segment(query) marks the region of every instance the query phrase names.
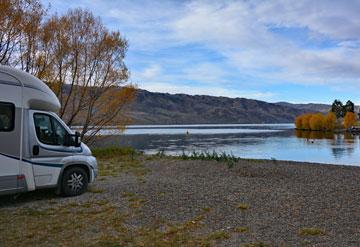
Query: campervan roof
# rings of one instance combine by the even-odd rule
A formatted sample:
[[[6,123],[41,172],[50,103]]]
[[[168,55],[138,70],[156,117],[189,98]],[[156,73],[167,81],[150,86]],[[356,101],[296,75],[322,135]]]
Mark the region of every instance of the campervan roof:
[[[4,84],[18,86],[19,88],[24,87],[23,100],[23,107],[32,109],[48,111],[52,111],[57,112],[60,108],[60,103],[58,99],[51,89],[43,82],[37,78],[30,74],[20,70],[6,66],[0,65],[0,70],[1,74],[0,80],[0,84]]]

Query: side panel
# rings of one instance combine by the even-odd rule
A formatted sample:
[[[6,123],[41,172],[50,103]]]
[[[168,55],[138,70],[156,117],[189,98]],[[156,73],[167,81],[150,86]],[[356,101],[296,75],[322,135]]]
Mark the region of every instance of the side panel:
[[[62,165],[63,164],[59,164],[59,159],[49,158],[46,158],[42,159],[36,159],[36,164],[33,165],[34,170],[35,182],[36,187],[55,186],[57,185],[58,179],[61,171]]]
[[[19,179],[25,180],[22,176],[17,176],[21,174],[19,169],[20,165],[20,150],[21,122],[21,87],[5,84],[1,82],[1,72],[0,74],[0,102],[4,102],[11,103],[15,105],[15,123],[13,131],[0,131],[0,192],[2,191],[18,189]]]

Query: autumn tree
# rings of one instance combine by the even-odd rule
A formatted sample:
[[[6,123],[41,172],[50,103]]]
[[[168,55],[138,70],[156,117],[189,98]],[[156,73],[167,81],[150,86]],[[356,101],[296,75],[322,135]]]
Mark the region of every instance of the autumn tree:
[[[311,114],[312,113],[303,114],[297,117],[295,121],[296,129],[301,130],[324,130],[331,131],[335,129],[337,120],[335,114],[331,112],[329,112],[326,116],[321,113],[317,113]]]
[[[106,28],[99,18],[94,17],[91,12],[80,9],[69,10],[66,14],[60,16],[56,15],[44,17],[45,12],[39,1],[33,0],[16,0],[0,1],[1,14],[0,23],[7,28],[0,30],[0,63],[15,66],[36,76],[47,83],[60,100],[61,106],[59,116],[69,125],[82,125],[81,137],[86,141],[90,141],[104,126],[109,124],[122,126],[127,123],[126,110],[129,103],[135,97],[135,87],[127,83],[129,72],[124,62],[125,55],[129,44],[118,31],[111,31]]]
[[[310,130],[311,129],[310,126],[310,121],[312,114],[308,113],[309,114],[305,114],[303,115],[302,124],[302,129]]]
[[[356,125],[357,123],[357,117],[355,113],[351,112],[347,112],[344,118],[344,126],[346,129]]]
[[[296,129],[302,129],[302,117],[303,119],[302,115],[298,116],[297,116],[295,120],[295,123]]]
[[[19,65],[21,56],[19,51],[24,48],[23,46],[25,42],[31,42],[25,34],[31,30],[29,29],[35,29],[39,28],[40,20],[45,12],[39,0],[0,0],[0,39],[0,64],[13,65]]]
[[[329,112],[326,116],[325,121],[325,129],[329,131],[331,131],[335,129],[336,125],[336,116],[333,112]]]
[[[325,118],[323,114],[319,113],[311,115],[309,122],[310,128],[312,130],[323,130],[325,127]]]
[[[65,15],[60,17],[54,16],[44,24],[44,30],[54,33],[48,36],[44,31],[44,36],[55,37],[47,42],[53,53],[55,58],[49,67],[57,73],[46,73],[38,77],[44,76],[44,80],[53,82],[52,87],[60,100],[62,105],[59,115],[65,120],[68,125],[79,124],[83,125],[82,137],[88,139],[94,136],[104,126],[113,123],[113,120],[119,116],[120,111],[124,110],[126,105],[134,98],[135,89],[130,85],[118,88],[126,83],[129,73],[124,63],[124,60],[128,45],[126,40],[122,38],[119,32],[109,31],[102,23],[99,19],[94,17],[92,13],[79,9],[71,10]],[[85,137],[85,133],[91,134]]]

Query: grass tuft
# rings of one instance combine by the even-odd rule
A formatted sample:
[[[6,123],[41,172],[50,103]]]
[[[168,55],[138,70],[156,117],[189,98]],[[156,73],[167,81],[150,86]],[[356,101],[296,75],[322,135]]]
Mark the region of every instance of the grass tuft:
[[[250,230],[246,227],[238,227],[234,229],[235,232],[240,233],[244,233],[249,231]]]
[[[103,189],[92,186],[89,186],[87,190],[88,192],[98,194],[105,192],[105,190]]]
[[[108,147],[106,148],[93,148],[92,151],[93,155],[98,158],[112,158],[118,156],[129,156],[133,157],[137,154],[141,154],[134,149],[135,148],[129,147]]]
[[[240,158],[236,157],[231,153],[232,154],[226,154],[228,153],[224,152],[219,153],[215,151],[211,152],[207,151],[200,151],[202,152],[193,151],[189,153],[187,153],[183,151],[180,157],[181,159],[186,160],[213,160],[221,162],[226,162],[229,168],[233,167],[234,164],[240,160]]]
[[[240,203],[242,204],[238,204],[237,208],[241,210],[247,210],[248,209],[248,205],[244,204]]]
[[[240,246],[242,247],[269,247],[269,245],[263,242],[254,242],[252,243],[247,243]]]
[[[299,231],[299,235],[304,236],[321,236],[325,235],[325,231],[321,229],[317,228],[301,228]]]
[[[94,155],[96,155],[98,159],[99,179],[109,176],[111,177],[115,177],[122,173],[130,173],[134,175],[140,179],[144,177],[149,171],[149,169],[145,168],[143,164],[144,156],[140,152],[136,152],[133,148],[102,148],[100,149],[94,149]]]
[[[207,213],[211,211],[211,208],[209,207],[203,207],[202,210]]]
[[[230,234],[222,230],[218,231],[217,231],[209,234],[207,238],[209,240],[223,240],[228,239],[230,238]]]

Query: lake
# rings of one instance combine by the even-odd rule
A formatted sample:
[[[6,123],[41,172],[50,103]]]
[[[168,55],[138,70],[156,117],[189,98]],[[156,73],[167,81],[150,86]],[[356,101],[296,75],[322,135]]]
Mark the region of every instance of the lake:
[[[163,150],[166,154],[179,155],[183,152],[202,151],[210,151],[225,152],[243,158],[268,159],[300,161],[350,165],[360,165],[360,147],[359,136],[348,133],[336,134],[330,133],[303,131],[294,131],[294,124],[240,124],[216,125],[207,124],[203,125],[149,125],[145,126],[137,125],[128,126],[124,132],[116,129],[106,129],[101,131],[100,134],[107,137],[95,144],[97,146],[130,146],[149,154],[153,154]]]

